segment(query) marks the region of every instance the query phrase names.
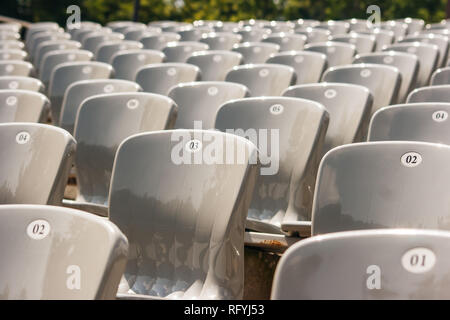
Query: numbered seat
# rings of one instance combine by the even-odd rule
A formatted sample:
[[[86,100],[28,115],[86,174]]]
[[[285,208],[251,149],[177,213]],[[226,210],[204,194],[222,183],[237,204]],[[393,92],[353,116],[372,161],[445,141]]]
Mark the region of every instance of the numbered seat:
[[[450,146],[425,142],[395,141],[360,143],[342,146],[329,151],[322,160],[317,177],[316,189],[314,199],[312,227],[312,235],[333,232],[362,229],[399,228],[446,229],[450,227],[445,222],[448,218],[449,204],[445,196],[450,173],[446,165],[450,159]]]
[[[84,100],[79,108],[76,120],[74,136],[78,144],[75,159],[75,165],[77,177],[77,197],[75,201],[64,201],[65,205],[81,209],[101,215],[107,216],[109,188],[114,159],[117,149],[123,140],[132,135],[143,132],[163,130],[172,128],[176,119],[177,106],[169,97],[147,93],[135,93],[112,93],[93,96]]]
[[[95,79],[91,80],[83,80],[74,82],[68,86],[65,92],[61,110],[61,115],[59,121],[59,126],[73,135],[76,117],[79,109],[83,101],[88,98],[95,95],[110,93],[133,92],[137,92],[142,90],[140,86],[134,82],[115,79]]]
[[[450,299],[450,293],[447,287],[448,282],[447,271],[450,263],[448,256],[450,233],[442,231],[407,229],[390,229],[386,230],[370,230],[343,232],[315,237],[296,243],[284,253],[276,269],[270,299],[279,300],[409,300]]]
[[[115,72],[114,76],[118,79],[130,80],[134,81],[137,72],[141,67],[146,66],[151,64],[162,63],[165,57],[163,53],[155,50],[139,49],[134,50],[129,50],[119,51],[114,54],[110,60],[112,65]]]
[[[330,41],[326,42],[321,42],[317,43],[309,44],[305,46],[305,51],[309,51],[321,53],[326,55],[328,64],[328,67],[332,67],[342,65],[346,65],[351,64],[356,53],[356,47],[352,44],[340,42],[333,42]]]
[[[417,78],[419,69],[419,60],[414,54],[392,51],[387,51],[385,52],[380,52],[361,55],[357,55],[353,63],[357,64],[362,63],[390,65],[397,68],[401,75],[401,84],[398,95],[398,102],[402,102],[406,101],[407,96],[411,90],[415,88]]]
[[[390,46],[384,49],[384,51],[397,51],[410,53],[414,54],[418,57],[420,66],[417,78],[417,87],[427,86],[433,71],[437,68],[438,64],[439,54],[439,50],[438,46],[430,44],[415,42],[410,43],[406,42],[407,43],[398,43]]]
[[[406,103],[429,102],[450,102],[450,85],[437,85],[433,86],[424,87],[416,89],[409,94]]]
[[[408,25],[405,23],[401,21],[394,21],[390,20],[392,21],[384,21],[379,24],[379,27],[384,30],[389,30],[393,32],[394,34],[394,42],[396,42],[401,39],[403,39],[406,35],[408,31]]]
[[[257,43],[245,42],[247,43],[238,44],[234,46],[233,51],[241,53],[243,57],[243,63],[248,64],[252,64],[263,63],[273,54],[279,52],[280,46],[276,44],[272,43],[267,43],[261,42]]]
[[[29,47],[27,47],[30,55],[30,57],[34,57],[36,55],[39,45],[46,41],[63,40],[68,40],[70,39],[70,35],[66,33],[56,32],[42,32],[44,33],[39,33],[35,36],[31,42]]]
[[[187,59],[187,63],[198,66],[201,73],[201,77],[202,81],[224,81],[228,72],[232,70],[236,66],[240,65],[243,60],[243,58],[241,54],[237,52],[227,51],[222,50],[218,51],[214,50],[203,51],[195,52]]]
[[[401,85],[401,76],[399,70],[396,68],[391,66],[375,64],[353,64],[355,65],[344,66],[340,66],[328,69],[323,76],[322,81],[327,82],[336,82],[356,84],[365,86],[370,90],[374,98],[371,113],[373,113],[380,108],[393,104],[397,99],[399,89]]]
[[[305,28],[301,27],[295,29],[295,33],[298,34],[302,34],[307,36],[307,43],[311,44],[314,43],[324,42],[328,41],[330,35],[330,31],[328,30],[309,27]]]
[[[350,25],[348,22],[344,21],[340,21],[328,20],[330,21],[325,21],[316,26],[316,28],[320,29],[324,29],[330,31],[330,35],[334,36],[335,35],[344,34],[348,33],[349,29],[350,29]]]
[[[89,61],[93,58],[93,54],[89,51],[85,50],[56,50],[47,53],[43,58],[41,63],[39,75],[41,80],[47,88],[50,81],[51,76],[53,72],[57,66],[67,62],[80,62]]]
[[[266,35],[270,34],[271,30],[270,29],[257,27],[245,26],[247,27],[239,28],[233,32],[238,34],[242,37],[241,41],[242,43],[249,42],[260,42],[263,38]]]
[[[179,41],[181,37],[177,33],[167,32],[161,32],[163,33],[152,35],[146,35],[140,38],[139,41],[143,44],[144,48],[144,49],[159,50],[159,51],[163,49],[167,46],[167,44],[171,42],[175,42]]]
[[[4,49],[0,49],[0,60],[24,60],[27,58],[27,54],[25,51],[21,50]]]
[[[321,146],[323,142],[328,124],[329,116],[324,107],[319,103],[303,99],[284,97],[264,97],[262,98],[250,98],[231,101],[222,105],[217,113],[215,128],[225,132],[233,133],[248,138],[258,147],[261,166],[256,187],[248,213],[246,227],[255,231],[280,234],[282,230],[289,233],[303,233],[305,226],[309,229],[315,176],[320,159]]]
[[[32,64],[28,62],[20,60],[2,60],[4,61],[0,61],[0,76],[25,76],[27,77],[33,75],[35,70]]]
[[[68,176],[73,160],[76,142],[70,134],[62,129],[48,125],[33,123],[17,123],[0,123],[0,141],[2,148],[0,155],[1,168],[0,175],[1,186],[0,191],[0,204],[46,204],[61,205]]]
[[[33,39],[35,37],[40,33],[47,32],[51,31],[57,33],[57,32],[61,33],[65,31],[61,28],[60,28],[58,24],[54,22],[40,22],[38,23],[34,23],[31,25],[26,29],[25,38],[25,43],[27,48],[29,48],[29,44]]]
[[[444,67],[446,68],[441,68],[436,70],[432,75],[430,82],[431,86],[443,85],[447,85],[450,84],[450,67]]]
[[[0,49],[5,50],[5,49],[18,50],[23,50],[25,46],[23,42],[16,40],[0,40]]]
[[[450,145],[450,128],[447,120],[450,109],[450,103],[409,103],[411,104],[395,105],[380,109],[373,116],[370,126],[369,141],[420,141],[446,144]]]
[[[319,83],[315,84],[299,85],[289,87],[283,94],[283,96],[300,98],[315,101],[323,105],[329,113],[330,119],[320,156],[322,157],[328,151],[338,146],[358,142],[365,141],[370,120],[373,97],[369,90],[365,87],[359,85],[339,83]]]
[[[136,135],[125,140],[117,151],[111,185],[109,219],[119,227],[127,237],[133,250],[129,255],[127,267],[118,291],[118,298],[213,299],[242,299],[244,286],[244,221],[254,187],[258,166],[255,161],[257,149],[251,142],[238,136],[214,131],[190,130],[174,130]],[[210,162],[205,155],[206,162],[190,166],[199,151],[205,154],[212,149],[224,155],[216,161]],[[240,150],[238,160],[229,153],[235,150]],[[227,155],[231,161],[226,161]],[[177,254],[173,256],[176,247]]]
[[[232,50],[233,46],[241,42],[243,36],[230,32],[215,32],[203,34],[199,42],[206,43],[209,47],[210,50]]]
[[[255,97],[260,96],[280,96],[285,89],[296,82],[296,77],[295,70],[291,67],[284,65],[270,63],[272,64],[251,64],[234,67],[226,76],[226,81],[239,83],[245,85],[250,91],[251,96]]]
[[[296,84],[316,83],[320,81],[322,74],[325,70],[327,66],[327,59],[325,55],[320,53],[304,51],[291,51],[287,52],[282,52],[273,54],[265,63],[270,63],[286,65],[294,68],[296,75]]]
[[[0,274],[0,287],[2,287],[2,299],[13,300],[94,300],[114,299],[122,275],[126,266],[128,247],[128,241],[121,231],[112,223],[104,219],[76,210],[54,206],[34,205],[1,205],[0,210],[0,240],[2,244],[0,248],[0,253],[4,260],[3,266]],[[92,246],[93,242],[102,250],[95,250]],[[31,265],[34,272],[28,272]],[[14,248],[6,244],[14,243]]]
[[[288,33],[282,32],[280,33],[272,33],[266,36],[262,40],[262,42],[274,43],[280,46],[279,52],[287,51],[302,51],[307,40],[307,36],[302,34]]]
[[[142,49],[143,45],[137,41],[121,40],[117,41],[109,41],[101,43],[98,47],[95,54],[95,60],[100,62],[111,63],[112,62],[112,58],[117,52],[125,50],[131,50]]]
[[[204,51],[209,49],[208,45],[204,43],[198,42],[184,41],[179,42],[172,42],[168,43],[166,47],[162,51],[166,57],[165,62],[179,62],[183,63],[187,61],[188,57],[194,52],[199,51]]]
[[[358,54],[370,53],[374,51],[376,43],[375,37],[374,36],[355,33],[351,33],[349,34],[339,34],[331,37],[331,42],[340,42],[353,44],[355,47],[357,55]]]
[[[423,19],[421,19],[406,17],[408,18],[400,19],[396,20],[407,24],[408,28],[408,34],[412,35],[419,32],[423,30],[425,26],[425,23]]]
[[[55,125],[59,122],[61,109],[64,95],[66,90],[69,86],[71,84],[77,81],[93,79],[109,79],[113,73],[112,67],[108,64],[90,61],[88,62],[71,62],[63,63],[57,66],[52,73],[49,86],[49,96],[51,104],[51,108],[52,120]]]
[[[72,38],[77,41],[78,41],[84,45],[84,40],[93,35],[94,36],[101,34],[110,34],[112,33],[112,29],[107,27],[103,27],[99,29],[81,29],[75,32]],[[115,40],[120,39],[122,37],[116,34],[111,40]],[[103,41],[103,38],[99,40]]]
[[[171,89],[168,96],[173,99],[179,108],[175,125],[175,128],[190,129],[203,129],[207,130],[213,128],[217,111],[221,105],[231,100],[240,99],[249,95],[248,89],[243,85],[235,83],[214,81],[204,81],[200,82],[183,83],[176,86]]]
[[[414,35],[408,36],[401,40],[400,43],[414,42],[427,43],[436,45],[439,49],[439,58],[437,64],[437,68],[445,65],[447,61],[448,57],[449,45],[449,40],[447,36],[440,35],[436,34],[420,34],[418,35]]]
[[[69,40],[51,40],[42,42],[37,48],[35,56],[33,58],[33,63],[36,67],[38,71],[43,58],[46,54],[52,51],[59,50],[74,50],[81,49],[81,43],[77,41]]]
[[[13,122],[45,122],[47,121],[50,108],[50,104],[48,98],[41,93],[24,90],[10,89],[6,90],[0,90],[0,123]]]
[[[365,30],[359,30],[355,32],[358,34],[362,34],[371,35],[375,37],[376,42],[374,51],[379,52],[377,51],[381,51],[386,47],[392,44],[394,40],[395,36],[393,31],[380,29],[381,28],[371,28],[373,29]]]
[[[96,53],[97,49],[101,46],[102,43],[112,41],[124,40],[124,38],[123,34],[114,32],[108,33],[106,33],[98,31],[95,31],[88,34],[84,37],[83,38],[81,42],[83,47],[83,49],[91,51],[92,53]]]
[[[12,89],[27,90],[31,91],[44,93],[44,87],[43,83],[39,80],[34,78],[22,76],[0,76],[0,90],[8,89]]]
[[[143,91],[148,92],[165,95],[167,95],[172,87],[181,83],[201,80],[200,70],[197,66],[185,63],[163,63],[161,64],[154,64],[140,68],[136,74],[136,82],[142,87]]]

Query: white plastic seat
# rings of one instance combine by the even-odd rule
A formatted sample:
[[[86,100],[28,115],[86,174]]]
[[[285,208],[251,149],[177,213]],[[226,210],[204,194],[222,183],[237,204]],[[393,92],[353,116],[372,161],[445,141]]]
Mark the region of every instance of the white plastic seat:
[[[206,51],[201,51],[195,52],[187,59],[187,63],[198,66],[201,73],[201,77],[202,81],[224,81],[228,72],[234,67],[240,65],[242,62],[243,58],[241,54],[237,52],[228,51],[220,50],[221,51],[213,50],[208,50]]]
[[[328,67],[351,64],[356,53],[356,48],[353,44],[340,42],[333,42],[330,41],[326,42],[321,42],[305,45],[305,51],[309,51],[321,53],[326,55],[328,64]]]
[[[44,123],[47,121],[50,108],[50,103],[47,97],[40,93],[26,90],[9,89],[7,90],[0,90],[0,123],[13,122],[39,122]]]
[[[153,64],[158,63],[162,63],[165,57],[163,53],[159,51],[154,50],[142,49],[137,49],[135,50],[129,50],[119,51],[114,54],[110,60],[115,72],[114,74],[114,78],[135,81],[137,71],[142,67]]]

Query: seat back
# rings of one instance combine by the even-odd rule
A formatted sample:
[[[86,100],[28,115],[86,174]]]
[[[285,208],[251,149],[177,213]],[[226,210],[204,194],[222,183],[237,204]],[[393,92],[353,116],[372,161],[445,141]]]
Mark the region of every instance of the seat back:
[[[321,53],[326,55],[328,64],[328,67],[351,64],[356,53],[356,48],[353,44],[341,42],[333,42],[330,41],[326,42],[321,42],[309,44],[305,46],[305,51],[311,51]]]
[[[433,86],[423,87],[413,90],[408,96],[406,103],[429,102],[450,102],[450,85],[437,85]]]
[[[162,51],[166,57],[165,62],[178,62],[182,63],[186,62],[188,58],[193,52],[200,51],[204,51],[209,49],[208,45],[204,43],[199,42],[187,41],[182,41],[178,42],[172,42],[168,43],[166,47]]]
[[[264,37],[261,42],[273,43],[279,45],[279,52],[288,51],[302,51],[307,40],[307,36],[300,34],[291,33],[287,33],[281,32],[283,33],[273,33]]]
[[[40,93],[31,91],[14,89],[14,90],[9,89],[7,90],[0,90],[0,123],[11,122],[46,122],[48,118],[48,114],[50,109],[50,103],[47,97]]]
[[[98,47],[95,53],[95,60],[98,61],[112,64],[112,58],[117,52],[125,50],[130,50],[143,49],[143,44],[137,41],[121,40],[116,40],[114,41],[109,41],[101,43]]]
[[[34,71],[34,68],[32,64],[28,62],[20,60],[6,60],[4,61],[0,61],[0,76],[23,76],[27,77],[32,75]]]
[[[268,42],[245,42],[247,43],[238,44],[233,47],[233,51],[238,52],[243,55],[243,63],[248,64],[252,64],[265,63],[268,58],[273,54],[278,52],[280,50],[280,46],[276,44]]]
[[[344,34],[336,35],[331,37],[331,41],[336,42],[340,42],[354,44],[357,54],[361,54],[370,53],[374,51],[376,43],[376,40],[374,36],[355,33],[351,33],[349,34]]]
[[[114,69],[115,73],[115,78],[127,80],[134,81],[137,73],[138,69],[149,64],[162,63],[164,58],[165,57],[163,53],[155,50],[146,50],[139,49],[135,50],[129,50],[119,51],[114,54],[111,59],[111,63]]]
[[[177,33],[167,32],[163,32],[163,33],[152,35],[146,35],[140,38],[139,40],[143,45],[145,50],[146,49],[157,50],[161,50],[165,48],[169,42],[174,42],[179,41],[181,37]]]
[[[450,67],[444,67],[446,68],[441,68],[436,70],[432,75],[430,82],[431,87],[432,86],[441,85],[449,85],[450,83]]]
[[[199,41],[208,45],[210,50],[232,50],[233,46],[241,42],[242,38],[241,35],[229,32],[216,32],[210,33],[203,34]]]
[[[22,76],[0,76],[0,90],[9,89],[15,90],[17,89],[22,90],[26,90],[44,93],[44,87],[43,83],[39,80],[34,78]]]
[[[416,35],[412,34],[411,36],[407,36],[399,42],[416,42],[433,44],[438,46],[439,50],[439,58],[437,63],[437,67],[441,67],[445,65],[447,61],[448,57],[449,45],[449,40],[447,36],[435,34],[422,34]]]
[[[207,51],[203,51],[195,52],[187,59],[187,63],[198,66],[201,72],[202,77],[202,81],[224,81],[228,72],[233,69],[233,67],[240,65],[243,59],[241,54],[237,52],[227,51],[222,51],[209,50]]]

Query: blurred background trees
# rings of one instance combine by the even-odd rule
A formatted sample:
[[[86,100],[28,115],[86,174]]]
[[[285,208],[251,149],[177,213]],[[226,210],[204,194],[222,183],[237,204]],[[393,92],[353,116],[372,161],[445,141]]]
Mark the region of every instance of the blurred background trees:
[[[351,17],[362,18],[367,18],[366,9],[369,5],[377,4],[380,8],[383,20],[407,17],[421,18],[428,22],[438,22],[446,17],[446,11],[447,0],[381,0],[377,1],[369,0],[140,0],[139,21],[147,22],[155,20],[169,20],[190,21],[202,19],[207,20],[223,20],[235,21],[252,18],[274,20],[309,18],[322,20],[335,19],[346,19]],[[75,4],[81,7],[82,19],[104,23],[115,20],[132,20],[135,0],[1,0],[0,14],[30,21],[42,21],[49,20],[56,21],[63,25],[67,19],[66,8],[70,5]]]

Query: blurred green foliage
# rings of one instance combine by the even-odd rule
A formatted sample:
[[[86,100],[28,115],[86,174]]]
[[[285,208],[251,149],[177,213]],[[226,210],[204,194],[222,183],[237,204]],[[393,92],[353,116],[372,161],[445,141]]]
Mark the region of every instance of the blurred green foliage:
[[[382,0],[378,1],[368,0],[140,0],[139,20],[143,22],[158,20],[167,20],[190,21],[202,19],[207,20],[223,20],[235,21],[252,18],[274,20],[309,18],[322,20],[356,18],[367,18],[366,8],[370,5],[378,5],[381,9],[381,15],[383,20],[407,17],[421,18],[428,22],[437,22],[446,18],[445,9],[448,0]],[[32,21],[52,20],[63,24],[67,18],[66,8],[70,5],[75,4],[81,6],[82,20],[89,20],[104,23],[115,20],[131,20],[133,16],[133,11],[135,0],[3,0],[0,9],[0,14]]]

